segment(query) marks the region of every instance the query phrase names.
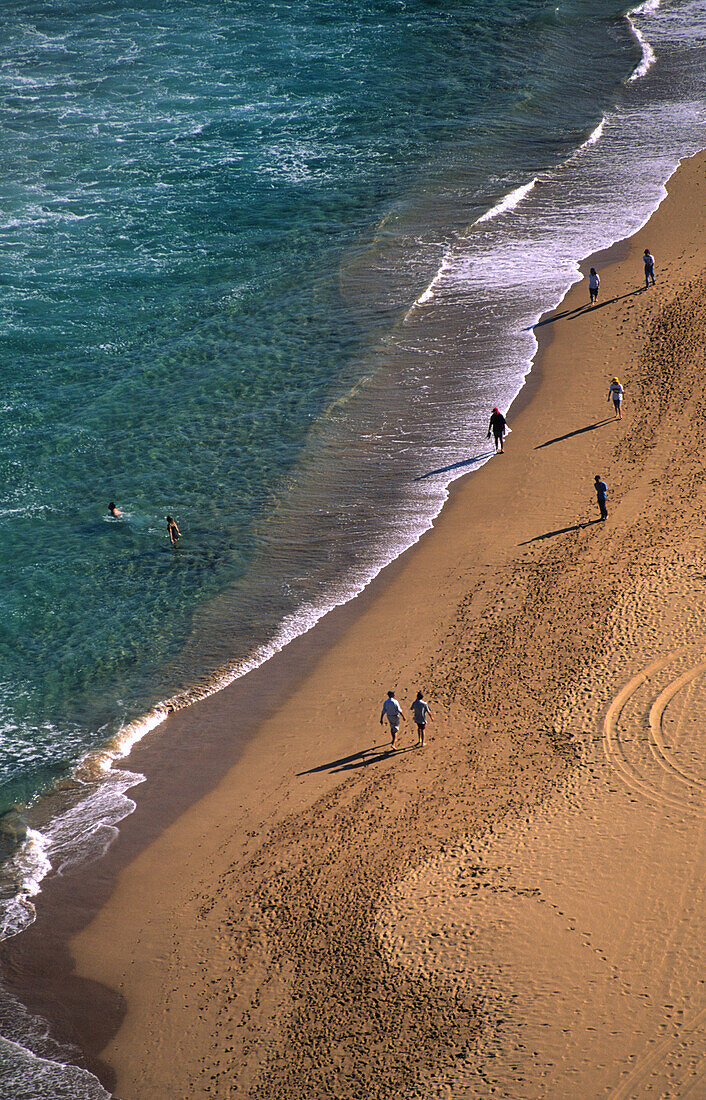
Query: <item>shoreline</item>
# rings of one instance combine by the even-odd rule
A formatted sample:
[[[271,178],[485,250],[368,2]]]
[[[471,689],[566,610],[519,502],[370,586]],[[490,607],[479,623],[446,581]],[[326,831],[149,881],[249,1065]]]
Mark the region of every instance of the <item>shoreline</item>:
[[[351,591],[326,610],[316,610],[313,625],[302,625],[301,630],[280,643],[280,631],[276,631],[273,637],[240,658],[231,666],[227,665],[203,679],[157,702],[140,717],[132,719],[112,736],[105,744],[89,749],[76,765],[66,782],[102,771],[110,759],[110,771],[124,774],[137,746],[170,716],[230,687],[245,676],[251,675],[327,618],[361,597],[383,572],[390,570],[401,557],[412,549],[425,534],[432,530],[453,489],[455,482],[470,472],[475,472],[491,460],[487,455],[440,488],[443,496],[436,512],[427,517],[428,525],[411,542],[393,550],[383,550],[383,557],[391,552],[394,556],[380,565],[376,565],[369,579],[350,579]],[[571,288],[572,283],[554,306],[538,314],[534,330],[542,328],[535,353],[527,362],[527,372],[510,405],[510,415],[518,414],[531,399],[538,384],[542,349],[552,337],[542,327],[542,319],[557,309]],[[60,803],[56,796],[65,783],[62,779],[56,791],[47,791],[39,800],[39,815],[29,823],[42,832],[47,821],[51,824],[56,814],[61,817],[65,809],[71,810],[85,802],[83,798],[68,802],[58,811],[50,807],[52,802]],[[576,270],[582,270],[591,260],[617,258],[616,249],[631,238],[624,238],[596,251],[576,264]],[[114,822],[121,822],[133,812],[126,809],[108,817],[104,823],[106,827],[112,827]],[[121,799],[130,799],[126,792],[146,781],[139,772],[120,794]],[[509,195],[505,197],[480,220],[501,212]],[[537,177],[518,191],[534,187]],[[593,134],[577,151],[593,143]],[[605,117],[594,132],[602,131]],[[86,805],[92,804],[93,796],[87,795]],[[74,863],[84,862],[80,853]],[[30,881],[34,878],[35,870],[32,866]],[[93,857],[88,856],[85,862],[93,862]],[[432,282],[433,286],[439,275],[438,271]],[[103,788],[99,787],[96,793],[103,793]],[[48,874],[54,873],[53,863]],[[258,723],[250,721],[250,728]],[[425,299],[428,289],[420,298]]]
[[[220,667],[226,669],[203,680],[197,680],[195,686],[163,700],[141,718],[130,723],[116,734],[108,745],[91,750],[77,765],[76,773],[80,772],[90,760],[94,766],[97,760],[102,768],[102,758],[112,755],[119,766],[132,758],[132,754],[129,748],[126,757],[121,750],[121,742],[132,739],[131,727],[144,727],[146,732],[137,734],[141,740],[153,727],[156,714],[158,723],[164,721],[165,717],[176,709],[198,702],[215,692],[223,690],[222,684],[226,687],[233,683],[233,677],[250,674],[238,671],[239,666],[248,667],[261,658],[264,664],[280,651],[275,647],[280,644],[280,634],[276,632],[272,641],[264,643],[260,648],[252,651],[234,665],[226,664]],[[400,556],[414,546],[414,542],[400,550],[396,545],[394,549],[385,548],[381,556],[384,560],[390,552],[396,557],[382,565],[378,563],[374,565],[372,575],[366,568],[354,577],[349,578],[348,592],[340,598],[346,603],[359,598],[361,594],[376,578],[381,570],[388,570]],[[500,198],[498,202],[482,215],[478,221],[492,223],[495,217],[504,210],[512,209],[525,193],[531,192],[540,181],[545,182],[541,172],[526,183]],[[531,400],[537,369],[536,365],[541,357],[541,347],[531,359],[526,359],[522,354],[519,359],[527,365],[528,372],[524,377],[519,390],[512,403],[513,414],[524,407],[524,402]],[[585,140],[569,155],[567,160],[554,168],[565,170],[574,160],[580,154],[595,143],[602,134],[610,114],[607,107],[598,124]],[[645,51],[645,39],[635,27],[629,16],[637,13],[640,9],[628,13],[624,17],[631,26],[631,32],[642,52],[642,60],[633,71],[632,75],[625,80],[629,86],[639,76],[644,76],[651,64],[643,72],[639,72],[647,58]],[[426,512],[423,521],[430,523],[431,527],[424,528],[421,533],[415,537],[417,541],[433,526],[452,489],[453,482],[440,487],[440,499],[434,503],[439,510],[434,514]],[[414,304],[412,309],[421,301],[426,301],[431,288],[436,284],[446,265],[446,258],[439,269],[435,274],[431,283]],[[327,611],[316,610],[309,618],[309,622],[318,615],[328,616],[344,604],[337,603]],[[615,243],[592,254],[593,258],[610,253],[615,247]],[[574,267],[571,260],[568,267],[564,263],[563,272],[566,277],[567,270],[578,271],[578,264]],[[305,633],[312,629],[312,626],[299,624],[294,629],[302,629]],[[40,832],[45,819],[40,808]],[[116,821],[125,819],[118,813],[114,816]],[[49,804],[53,796],[50,792],[45,801]],[[267,651],[272,655],[261,657],[261,651]],[[35,874],[32,867],[29,878],[30,883]],[[297,614],[308,611],[306,604]],[[288,640],[284,640],[284,647],[292,643]],[[86,805],[92,802],[90,795]],[[215,603],[216,607],[221,600],[217,599]],[[650,58],[655,59],[650,51]],[[301,636],[294,633],[294,638]],[[288,621],[286,615],[283,621]],[[202,608],[199,614],[204,613]],[[570,252],[569,257],[574,254]]]
[[[182,815],[189,817],[188,828],[193,831],[197,799],[208,801],[207,791],[214,799],[219,776],[231,768],[243,770],[245,760],[251,777],[255,742],[239,737],[236,746],[220,727],[228,722],[228,708],[240,714],[247,710],[252,716],[252,726],[271,734],[278,710],[295,696],[302,666],[313,675],[341,643],[341,639],[360,630],[360,621],[389,599],[390,590],[405,584],[405,577],[418,568],[419,556],[429,557],[428,546],[442,537],[436,528],[464,524],[468,521],[458,517],[471,496],[480,496],[489,488],[481,483],[496,480],[492,462],[475,472],[476,478],[463,478],[450,487],[449,498],[433,529],[383,571],[358,597],[327,615],[311,631],[297,639],[269,661],[229,687],[168,719],[158,734],[135,748],[129,759],[130,766],[142,771],[141,758],[155,770],[137,794],[138,810],[122,823],[118,840],[97,868],[95,864],[64,877],[49,880],[41,898],[38,920],[15,943],[8,941],[3,946],[4,965],[16,988],[25,990],[22,1001],[57,1022],[57,1012],[50,1012],[46,1006],[57,1003],[56,990],[66,990],[72,964],[65,938],[75,936],[88,916],[86,897],[92,894],[98,904],[100,920],[105,923],[114,878],[119,875],[117,894],[124,894],[123,876],[154,841],[162,840],[172,824]],[[93,1061],[105,1048],[126,1011],[120,996],[111,995],[100,986],[74,975],[71,1014],[83,1004],[84,1018],[72,1022],[69,1032],[88,1051],[92,1067],[112,1086],[112,1074],[108,1068]],[[341,781],[327,775],[313,790],[280,792],[274,826],[262,820],[255,839],[232,833],[228,840],[230,853],[243,866],[269,831],[319,798],[332,797]],[[555,342],[554,326],[544,324],[538,336],[539,347],[532,372],[512,407],[513,434],[508,450],[513,451],[521,433],[519,424],[554,382],[543,374],[543,360]],[[84,933],[78,962],[84,970],[88,959],[96,969],[95,943],[101,932],[93,932],[93,947],[87,951]],[[39,994],[40,974],[48,972],[49,960],[56,974],[56,986]],[[620,248],[627,255],[630,250],[630,242],[618,242],[606,251],[616,257],[603,263],[621,265]],[[332,740],[319,733],[309,751],[326,754]],[[282,746],[289,764],[298,756],[290,738]],[[406,652],[396,665],[415,663],[414,646],[406,645]],[[64,921],[49,935],[52,916],[64,908]],[[347,745],[342,737],[332,738],[340,747],[340,759],[344,759],[350,746],[350,734]],[[568,304],[581,292],[581,283],[570,290],[561,305]],[[571,764],[553,762],[555,778]],[[182,748],[191,744],[193,756],[182,759]],[[199,744],[195,745],[190,734],[193,728],[199,729]],[[411,616],[426,631],[425,616]],[[590,387],[586,378],[581,380],[582,398]],[[252,802],[241,815],[245,821],[254,808]],[[670,200],[664,200],[651,220],[657,217]],[[482,505],[476,500],[475,515],[483,515]],[[166,757],[171,761],[169,774],[163,774]],[[45,945],[44,955],[36,956],[40,941]],[[264,789],[268,778],[260,774],[257,779]],[[161,739],[169,729],[169,749]],[[204,829],[210,816],[205,813],[200,829]],[[485,569],[493,568],[486,551]],[[93,1033],[92,1051],[85,1036]],[[27,976],[34,995],[28,997]],[[158,758],[163,766],[160,774],[156,768]],[[211,764],[211,771],[203,770],[203,764]],[[670,192],[676,179],[670,178]],[[660,247],[666,256],[666,243]],[[389,783],[389,764],[385,773]],[[256,702],[261,712],[255,715]]]

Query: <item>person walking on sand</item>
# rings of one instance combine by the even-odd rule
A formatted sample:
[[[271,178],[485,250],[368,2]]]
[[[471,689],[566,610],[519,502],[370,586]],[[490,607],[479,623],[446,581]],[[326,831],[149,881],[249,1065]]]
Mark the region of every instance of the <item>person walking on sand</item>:
[[[654,262],[654,258],[647,247],[643,254],[643,258],[645,277],[645,289],[648,288],[650,279],[653,286],[655,285]]]
[[[413,711],[414,717],[418,732],[418,740],[417,747],[423,747],[425,742],[425,729],[428,715],[429,720],[433,720],[430,708],[423,698],[423,692],[420,690],[410,709]]]
[[[590,306],[594,305],[597,301],[599,288],[600,284],[600,280],[595,268],[591,266],[589,276],[589,284]]]
[[[171,515],[166,515],[167,529],[172,547],[176,547],[178,541],[181,536],[179,529],[175,521]]]
[[[387,699],[384,701],[380,717],[380,724],[383,725],[384,718],[387,717],[389,722],[392,736],[391,743],[391,747],[395,748],[397,734],[399,730],[400,721],[405,721],[400,703],[396,700],[394,691],[390,690],[387,694]]]
[[[610,401],[612,399],[615,411],[615,418],[622,418],[621,407],[624,393],[624,389],[618,378],[614,377],[610,383],[607,400]]]
[[[595,486],[600,513],[601,520],[606,520],[608,517],[608,513],[606,504],[607,486],[599,474],[595,474]]]
[[[494,440],[496,453],[504,453],[504,439],[507,429],[506,420],[497,407],[494,408],[490,417],[487,438],[490,439],[492,433]]]

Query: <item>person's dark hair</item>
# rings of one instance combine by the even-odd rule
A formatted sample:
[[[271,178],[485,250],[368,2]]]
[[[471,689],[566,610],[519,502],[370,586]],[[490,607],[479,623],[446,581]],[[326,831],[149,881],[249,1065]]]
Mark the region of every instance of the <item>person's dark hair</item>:
[[[166,517],[166,521],[169,523],[175,522],[173,520],[173,517],[170,515],[167,515]]]
[[[597,474],[595,476],[595,481],[600,481],[601,479],[601,475]]]
[[[590,270],[590,274],[595,275],[596,273],[596,269],[593,267],[591,267]]]
[[[116,507],[115,502],[110,502],[108,506],[110,512],[111,511],[112,512],[115,508]]]
[[[423,698],[423,690],[422,692],[421,690],[417,692],[417,699],[420,700]]]
[[[387,694],[389,698],[393,698],[395,693],[394,694],[394,690],[389,690]]]

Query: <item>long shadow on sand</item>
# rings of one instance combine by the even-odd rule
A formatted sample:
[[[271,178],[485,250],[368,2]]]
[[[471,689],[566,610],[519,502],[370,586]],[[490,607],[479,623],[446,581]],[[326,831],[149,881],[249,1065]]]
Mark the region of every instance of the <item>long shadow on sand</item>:
[[[586,304],[571,310],[566,310],[561,313],[555,314],[540,321],[533,325],[528,327],[526,331],[530,331],[561,320],[572,319],[585,313],[594,312],[609,305],[626,299],[642,292],[645,289],[641,287],[622,295],[609,299],[594,306]]]
[[[414,478],[416,482],[432,476],[444,473],[465,467],[475,465],[492,456],[496,452],[489,450],[480,454],[459,462],[427,472]]]
[[[334,773],[368,766],[412,750],[414,746],[380,749],[376,746],[333,761],[320,765],[297,774],[297,778],[326,771]]]
[[[613,416],[588,425],[570,432],[558,437],[553,438],[535,447],[534,449],[541,449],[553,444],[596,429],[609,423],[615,422],[617,418]]]
[[[579,530],[603,521],[598,518],[555,530],[544,533],[518,544],[520,546],[528,545],[535,542],[540,541],[566,533]]]

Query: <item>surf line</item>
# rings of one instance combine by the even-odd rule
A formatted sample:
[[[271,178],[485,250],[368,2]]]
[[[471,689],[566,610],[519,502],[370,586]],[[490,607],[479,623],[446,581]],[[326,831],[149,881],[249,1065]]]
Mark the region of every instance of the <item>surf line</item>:
[[[656,56],[650,44],[635,23],[632,17],[656,12],[660,6],[661,0],[646,0],[646,2],[628,11],[625,16],[631,31],[641,49],[642,57],[628,78],[628,82],[633,82],[645,76],[656,60]]]
[[[534,188],[540,177],[537,176],[527,183],[523,184],[512,190],[487,211],[473,222],[471,228],[514,209]],[[436,273],[425,289],[412,304],[403,319],[403,324],[409,320],[414,311],[434,298],[434,289],[442,279],[447,270],[451,267],[451,250],[449,249],[444,256]]]

